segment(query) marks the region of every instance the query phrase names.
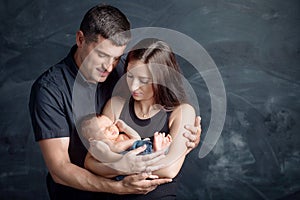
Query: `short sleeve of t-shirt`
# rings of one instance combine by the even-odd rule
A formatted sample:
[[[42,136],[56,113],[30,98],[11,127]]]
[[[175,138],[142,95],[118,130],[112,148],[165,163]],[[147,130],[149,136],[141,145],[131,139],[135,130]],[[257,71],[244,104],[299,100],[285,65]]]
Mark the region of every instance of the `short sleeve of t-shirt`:
[[[69,137],[69,128],[64,111],[63,100],[61,92],[53,86],[49,85],[44,85],[34,84],[32,88],[29,105],[30,113],[35,136],[35,140],[38,141],[43,139],[63,137]]]

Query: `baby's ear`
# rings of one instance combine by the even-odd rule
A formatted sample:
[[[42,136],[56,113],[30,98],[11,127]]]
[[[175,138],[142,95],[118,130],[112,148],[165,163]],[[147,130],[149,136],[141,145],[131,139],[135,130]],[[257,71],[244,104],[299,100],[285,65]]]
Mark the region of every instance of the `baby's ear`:
[[[93,138],[89,138],[88,140],[91,146],[94,146],[95,145],[97,141]]]

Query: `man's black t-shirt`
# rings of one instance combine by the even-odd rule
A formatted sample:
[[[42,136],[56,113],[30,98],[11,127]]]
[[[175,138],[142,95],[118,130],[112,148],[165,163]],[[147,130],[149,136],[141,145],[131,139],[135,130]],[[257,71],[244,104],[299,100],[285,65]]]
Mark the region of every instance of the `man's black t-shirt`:
[[[84,167],[84,160],[87,152],[87,148],[83,144],[79,136],[74,122],[79,119],[78,113],[74,113],[74,98],[78,98],[72,93],[77,90],[81,92],[81,96],[88,98],[87,105],[90,100],[95,106],[95,108],[89,109],[93,112],[101,113],[105,104],[110,98],[115,85],[124,72],[123,61],[122,59],[119,64],[110,74],[105,82],[97,84],[92,84],[85,81],[78,68],[74,60],[74,54],[78,46],[73,46],[67,57],[57,64],[53,66],[41,75],[33,84],[31,91],[29,106],[32,123],[36,141],[52,138],[69,137],[70,140],[68,152],[72,163],[81,167]],[[74,199],[80,199],[81,192],[83,199],[88,199],[87,192],[77,190],[54,183],[49,173],[48,175],[48,188],[51,197],[56,197],[56,199],[61,199],[65,197],[72,199],[69,195],[73,195]],[[75,82],[78,87],[74,88]],[[87,112],[86,109],[81,109]]]

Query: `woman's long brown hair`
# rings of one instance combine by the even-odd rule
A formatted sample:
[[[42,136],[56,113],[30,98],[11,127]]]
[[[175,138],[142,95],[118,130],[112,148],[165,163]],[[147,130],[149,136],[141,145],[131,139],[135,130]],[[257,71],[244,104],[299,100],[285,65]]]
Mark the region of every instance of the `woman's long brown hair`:
[[[172,51],[170,47],[164,42],[160,40],[153,38],[146,38],[137,43],[128,54],[125,64],[125,70],[127,70],[128,63],[134,61],[140,61],[147,65],[148,68],[152,75],[153,81],[154,99],[155,103],[161,105],[166,109],[170,110],[182,103],[186,101],[186,95],[183,87],[183,83],[181,78],[182,74],[179,66],[176,60],[175,55]]]

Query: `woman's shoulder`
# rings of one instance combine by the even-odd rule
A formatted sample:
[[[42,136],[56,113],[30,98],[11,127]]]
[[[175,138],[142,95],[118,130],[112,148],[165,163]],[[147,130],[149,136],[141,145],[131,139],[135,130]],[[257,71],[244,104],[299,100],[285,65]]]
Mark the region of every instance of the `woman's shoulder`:
[[[120,115],[125,103],[125,99],[121,97],[117,96],[113,96],[106,104],[104,111],[106,114],[110,114],[111,118],[112,116],[114,121],[115,120],[118,119]],[[106,112],[109,111],[108,113]]]
[[[118,105],[122,105],[123,106],[125,102],[125,99],[122,97],[118,96],[114,96],[108,101],[114,105],[112,106]]]
[[[173,112],[176,112],[184,110],[191,111],[195,111],[194,107],[191,105],[187,103],[183,103],[179,105],[174,108]]]
[[[188,117],[194,118],[195,114],[195,110],[193,106],[187,103],[183,103],[175,107],[170,116],[170,119],[182,118],[183,115],[186,118],[190,118]]]

